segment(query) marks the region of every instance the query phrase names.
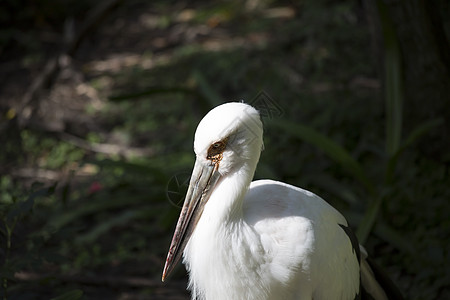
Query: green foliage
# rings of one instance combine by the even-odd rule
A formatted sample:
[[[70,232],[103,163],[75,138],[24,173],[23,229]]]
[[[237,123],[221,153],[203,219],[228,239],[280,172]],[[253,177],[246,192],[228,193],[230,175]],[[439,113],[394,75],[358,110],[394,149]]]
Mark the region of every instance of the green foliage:
[[[0,217],[1,225],[0,229],[3,254],[4,254],[2,265],[0,271],[0,277],[3,293],[3,299],[7,299],[8,295],[7,292],[11,281],[14,281],[14,273],[28,265],[35,262],[36,260],[32,253],[23,257],[16,257],[13,252],[18,248],[13,239],[15,233],[16,227],[21,226],[26,222],[26,218],[30,215],[37,199],[41,197],[48,197],[54,193],[55,186],[49,188],[39,189],[33,192],[26,198],[21,194],[12,192],[15,196],[12,197],[12,201],[6,198],[6,202],[0,201]],[[2,179],[2,185],[7,192],[9,188],[11,192],[15,187],[7,184],[9,181]]]
[[[401,63],[402,57],[399,44],[394,25],[389,15],[388,9],[382,0],[377,0],[376,3],[378,11],[379,19],[382,29],[382,33],[384,40],[384,57],[385,81],[386,121],[386,151],[392,156],[400,147],[402,133],[403,99],[404,91],[402,65]]]
[[[59,296],[53,298],[50,300],[76,300],[81,299],[83,295],[83,291],[79,290],[71,290]]]
[[[312,128],[299,124],[282,120],[276,120],[278,121],[268,124],[278,127],[286,132],[299,138],[306,142],[311,144],[323,151],[333,160],[352,175],[356,180],[361,182],[370,194],[374,194],[374,187],[365,173],[362,167],[352,156],[349,152],[326,136],[316,131]]]

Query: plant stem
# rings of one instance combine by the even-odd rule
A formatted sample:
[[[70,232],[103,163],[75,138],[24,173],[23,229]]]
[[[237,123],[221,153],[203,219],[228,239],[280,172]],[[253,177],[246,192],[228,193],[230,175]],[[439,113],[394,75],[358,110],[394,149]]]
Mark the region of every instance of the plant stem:
[[[7,220],[4,220],[4,222],[6,230],[6,248],[5,255],[4,268],[6,272],[9,267],[11,248],[11,241],[12,233],[14,229],[17,219],[15,219],[12,226],[10,227],[7,222]],[[8,279],[6,275],[4,275],[2,279],[2,286],[4,291],[3,294],[3,300],[7,300],[8,296],[7,294],[8,284]]]

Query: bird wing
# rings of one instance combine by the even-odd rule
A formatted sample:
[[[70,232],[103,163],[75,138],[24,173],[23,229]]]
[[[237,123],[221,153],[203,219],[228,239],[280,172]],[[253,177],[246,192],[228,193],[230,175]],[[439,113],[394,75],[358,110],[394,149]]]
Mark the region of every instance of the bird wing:
[[[274,281],[278,281],[284,286],[290,287],[287,292],[293,295],[292,299],[354,299],[359,292],[359,267],[357,254],[352,243],[342,226],[348,226],[346,220],[340,213],[319,197],[310,192],[284,183],[268,180],[261,180],[252,183],[249,191],[244,202],[244,218],[258,233],[265,251],[266,261]],[[282,299],[290,299],[289,296]]]

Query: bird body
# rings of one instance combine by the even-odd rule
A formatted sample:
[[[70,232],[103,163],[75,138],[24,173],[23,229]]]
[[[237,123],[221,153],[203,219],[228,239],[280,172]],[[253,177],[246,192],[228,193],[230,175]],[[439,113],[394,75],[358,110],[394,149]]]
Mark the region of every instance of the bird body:
[[[192,293],[192,299],[211,300],[231,299],[266,300],[284,299],[309,300],[349,300],[358,299],[367,292],[375,300],[389,299],[378,283],[366,259],[366,253],[359,245],[343,216],[325,201],[311,192],[285,183],[269,180],[252,181],[263,145],[262,135],[263,131],[259,113],[252,107],[243,103],[226,103],[211,110],[202,120],[196,130],[194,145],[196,160],[185,200],[170,247],[163,273],[163,282],[182,255],[189,274],[189,288]]]
[[[226,200],[213,194],[206,205],[201,218],[186,247],[184,260],[190,273],[190,289],[202,299],[354,299],[359,290],[359,265],[350,240],[338,224],[348,226],[343,216],[319,197],[305,190],[279,182],[268,180],[260,180],[251,183],[249,190],[240,203],[232,203],[237,205],[221,216],[216,213]],[[329,249],[329,244],[336,247],[335,252],[320,251]],[[224,181],[225,186],[216,189],[229,189]]]

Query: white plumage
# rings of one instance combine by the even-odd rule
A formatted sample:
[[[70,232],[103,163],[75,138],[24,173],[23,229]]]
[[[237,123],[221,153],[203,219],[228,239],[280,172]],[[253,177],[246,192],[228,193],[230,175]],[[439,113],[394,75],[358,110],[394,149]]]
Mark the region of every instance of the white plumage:
[[[163,281],[184,252],[183,260],[189,272],[189,286],[193,299],[217,300],[224,299],[303,299],[307,300],[356,299],[365,294],[365,290],[360,290],[360,269],[364,269],[362,281],[375,299],[389,299],[376,280],[363,252],[363,259],[359,259],[359,245],[349,229],[345,217],[319,197],[308,191],[280,182],[269,180],[251,181],[263,146],[263,130],[258,112],[252,107],[243,103],[227,103],[213,109],[202,119],[196,131],[194,145],[196,160],[188,191],[164,268]]]

